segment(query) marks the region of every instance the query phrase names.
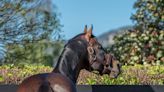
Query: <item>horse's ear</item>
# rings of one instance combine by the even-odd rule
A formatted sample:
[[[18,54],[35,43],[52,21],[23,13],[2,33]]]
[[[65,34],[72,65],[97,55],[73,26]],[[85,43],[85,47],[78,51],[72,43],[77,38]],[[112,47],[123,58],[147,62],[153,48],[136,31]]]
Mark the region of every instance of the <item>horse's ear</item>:
[[[89,42],[90,39],[92,35],[93,26],[90,27],[92,28],[88,29],[90,30],[86,32],[85,37],[88,42]]]
[[[87,25],[85,25],[84,32],[85,33],[87,33]]]
[[[91,35],[92,35],[93,25],[91,25],[91,27],[87,33]]]
[[[85,37],[88,42],[89,42],[90,38],[91,40],[92,34],[93,26],[91,24],[91,28],[86,32]]]

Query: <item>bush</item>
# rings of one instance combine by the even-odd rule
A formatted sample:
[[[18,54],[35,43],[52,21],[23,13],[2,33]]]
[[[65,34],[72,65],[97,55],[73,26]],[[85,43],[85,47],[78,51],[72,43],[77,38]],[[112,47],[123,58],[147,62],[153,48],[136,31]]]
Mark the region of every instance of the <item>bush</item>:
[[[153,85],[154,84],[158,84],[163,85],[164,83],[164,66],[148,66],[137,65],[133,66],[123,66],[122,69],[123,72],[121,74],[117,79],[110,79],[108,75],[105,75],[101,76],[92,72],[87,72],[89,71],[83,70],[81,71],[78,80],[78,84],[87,84],[92,85],[97,84],[114,85],[136,85],[140,84],[142,85],[149,84]],[[24,65],[20,66],[8,65],[2,65],[4,66],[0,66],[0,84],[18,84],[27,77],[35,74],[47,72],[51,72],[53,68],[48,66],[40,65]]]
[[[137,63],[138,64],[146,64],[157,65],[164,64],[164,31],[146,31],[142,32],[137,30],[133,31],[127,31],[125,34],[117,36],[114,38],[115,44],[110,48],[107,49],[116,56],[118,60],[122,62],[124,64],[128,64],[133,65]]]
[[[60,41],[40,40],[42,41],[39,41],[34,43],[32,42],[22,44],[24,45],[16,44],[11,44],[6,46],[7,50],[6,56],[4,62],[1,62],[0,63],[1,66],[1,63],[4,64],[15,64],[19,65],[20,64],[41,64],[51,66],[53,66],[54,60],[56,57],[57,59],[59,55],[63,46],[63,43]]]
[[[134,30],[131,30],[122,35],[119,35],[114,38],[115,44],[111,47],[113,48],[109,48],[110,51],[116,55],[119,60],[125,64],[131,64],[133,65],[137,63],[138,64],[146,64],[157,65],[164,64],[164,20],[163,8],[164,6],[163,0],[137,0],[134,4],[135,13],[131,16],[132,21],[135,23],[134,28]]]
[[[36,74],[40,73],[44,73],[52,71],[52,68],[48,66],[40,65],[30,65],[24,64],[17,66],[16,66],[12,64],[10,65],[6,65],[0,66],[0,84],[17,84],[22,83],[20,82],[26,78],[26,77]]]
[[[133,66],[123,66],[122,69],[123,72],[121,73],[117,79],[112,79],[108,77],[110,76],[106,75],[101,76],[94,73],[91,73],[86,71],[82,71],[79,76],[80,76],[78,80],[78,84],[87,84],[91,85],[95,84],[104,85],[163,85],[164,83],[164,66],[146,66],[140,65],[137,65]]]

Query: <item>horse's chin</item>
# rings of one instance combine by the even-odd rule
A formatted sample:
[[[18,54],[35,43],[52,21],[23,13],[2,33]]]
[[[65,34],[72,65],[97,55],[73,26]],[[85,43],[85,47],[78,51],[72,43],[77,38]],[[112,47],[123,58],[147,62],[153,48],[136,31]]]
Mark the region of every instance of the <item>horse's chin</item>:
[[[106,67],[108,68],[105,67],[102,73],[103,74],[108,74],[110,79],[111,78],[114,79],[112,78],[117,78],[119,76],[120,72],[121,71],[112,71],[112,68]]]
[[[118,78],[118,77],[120,73],[117,73],[111,72],[109,75],[110,78],[114,79]]]
[[[115,79],[119,76],[112,75],[108,76],[113,79]]]

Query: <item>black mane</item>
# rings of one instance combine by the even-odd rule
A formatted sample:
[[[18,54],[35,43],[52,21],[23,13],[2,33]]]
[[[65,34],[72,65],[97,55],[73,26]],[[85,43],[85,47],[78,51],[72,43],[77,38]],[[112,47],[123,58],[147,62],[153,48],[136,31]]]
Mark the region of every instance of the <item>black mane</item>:
[[[67,42],[73,41],[77,39],[83,35],[85,35],[85,33],[80,33],[82,34],[79,34],[74,37]],[[96,37],[92,34],[91,37],[92,38]]]
[[[79,34],[72,38],[73,39],[77,38],[83,35],[85,35],[85,33],[80,33],[82,34]],[[92,38],[96,37],[92,34],[91,37]]]

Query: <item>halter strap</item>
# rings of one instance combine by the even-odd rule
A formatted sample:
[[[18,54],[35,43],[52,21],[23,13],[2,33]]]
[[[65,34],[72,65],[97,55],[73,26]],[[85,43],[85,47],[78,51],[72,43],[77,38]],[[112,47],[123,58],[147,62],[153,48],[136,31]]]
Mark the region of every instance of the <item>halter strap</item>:
[[[93,49],[93,45],[92,47],[90,43],[92,43],[93,39],[92,41],[92,37],[91,40],[89,42],[87,41],[88,44],[87,49],[89,57],[89,62],[91,66],[96,60],[97,59],[94,48]],[[85,36],[83,35],[80,37],[83,39],[85,39]],[[90,49],[93,50],[93,53],[90,53],[89,51]]]

